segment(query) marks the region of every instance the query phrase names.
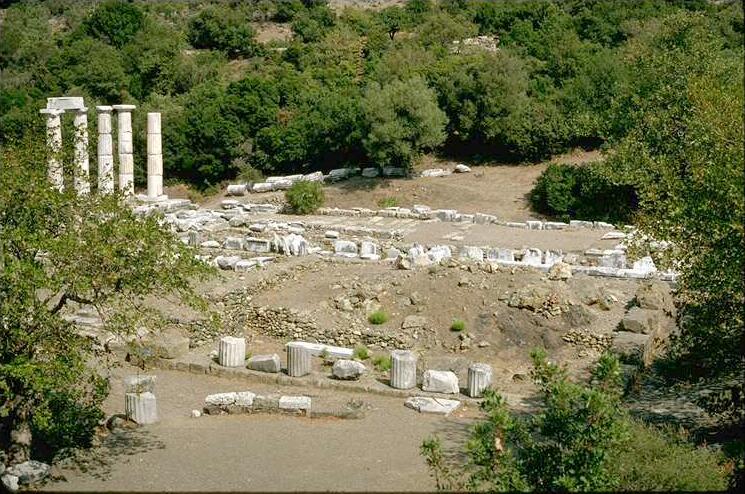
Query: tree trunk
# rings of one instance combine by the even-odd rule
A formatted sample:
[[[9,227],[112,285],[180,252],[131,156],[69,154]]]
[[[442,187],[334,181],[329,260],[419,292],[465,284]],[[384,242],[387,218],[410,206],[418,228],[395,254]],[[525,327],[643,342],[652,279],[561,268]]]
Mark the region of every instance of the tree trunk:
[[[27,413],[23,413],[16,416],[13,422],[13,428],[10,433],[10,444],[8,454],[9,464],[13,465],[30,460],[30,453],[32,438],[32,433],[29,419]]]

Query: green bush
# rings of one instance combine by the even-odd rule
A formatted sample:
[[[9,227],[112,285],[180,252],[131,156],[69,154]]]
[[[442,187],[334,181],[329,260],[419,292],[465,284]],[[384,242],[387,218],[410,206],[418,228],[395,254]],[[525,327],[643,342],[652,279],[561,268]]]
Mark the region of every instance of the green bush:
[[[370,356],[369,351],[364,345],[359,345],[361,346],[356,346],[353,353],[353,358],[359,360],[365,360],[369,359]]]
[[[303,181],[299,181],[292,185],[289,189],[285,191],[285,198],[293,212],[297,214],[309,214],[315,211],[324,205],[325,197],[324,192],[321,184],[317,182]]]
[[[381,310],[376,310],[378,311],[373,312],[368,316],[368,320],[371,324],[378,325],[383,324],[389,320],[389,315],[385,312]]]
[[[84,21],[83,26],[85,32],[114,46],[120,48],[130,41],[144,25],[144,13],[138,5],[120,0],[101,3],[93,12],[89,18]]]
[[[398,198],[396,197],[391,196],[389,197],[382,198],[377,201],[377,203],[378,207],[382,208],[395,207],[399,206],[400,203]]]
[[[249,23],[249,19],[241,12],[220,7],[210,7],[201,12],[189,23],[189,41],[196,48],[205,48],[221,51],[231,58],[252,56],[256,54],[259,48],[254,38],[255,34]]]
[[[565,221],[572,219],[609,221],[616,224],[629,222],[637,206],[637,200],[634,188],[628,185],[612,183],[599,169],[599,165],[593,164],[584,166],[557,164],[551,164],[539,177],[530,193],[530,200],[532,207],[536,212]]]
[[[380,372],[388,372],[391,368],[391,357],[388,355],[384,356],[377,356],[373,358],[373,364],[376,370]]]
[[[450,327],[451,331],[458,332],[462,332],[465,328],[465,323],[463,320],[459,319],[454,319]]]

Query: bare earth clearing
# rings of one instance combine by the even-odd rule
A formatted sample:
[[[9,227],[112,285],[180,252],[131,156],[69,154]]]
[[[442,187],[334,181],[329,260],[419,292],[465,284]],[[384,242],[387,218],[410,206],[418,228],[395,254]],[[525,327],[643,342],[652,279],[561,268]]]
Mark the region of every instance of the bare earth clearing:
[[[452,370],[464,388],[469,364],[479,362],[493,366],[492,384],[517,411],[534,411],[534,389],[529,378],[531,348],[546,348],[552,359],[566,364],[575,377],[584,377],[628,312],[642,282],[583,275],[555,281],[539,270],[452,261],[420,269],[396,269],[392,263],[311,256],[277,256],[269,265],[243,272],[224,271],[200,288],[226,321],[221,333],[215,333],[185,310],[153,300],[173,315],[178,330],[189,336],[189,350],[145,373],[157,375],[156,392],[160,423],[138,428],[116,428],[95,448],[57,466],[57,473],[67,479],[48,483],[44,488],[58,490],[112,491],[213,490],[225,491],[354,490],[365,491],[432,490],[435,486],[418,451],[422,440],[436,432],[452,445],[462,444],[471,422],[479,416],[478,402],[461,394],[439,397],[460,399],[461,407],[448,417],[421,414],[404,407],[405,396],[428,395],[420,390],[393,390],[389,385],[389,374],[365,360],[368,371],[357,383],[330,380],[330,367],[320,358],[314,358],[310,375],[298,378],[241,369],[229,374],[212,360],[218,339],[227,334],[246,337],[249,355],[277,353],[285,366],[284,344],[292,340],[316,341],[347,347],[365,344],[373,356],[386,356],[393,348],[410,348],[418,354],[417,378],[427,369]],[[530,219],[525,196],[546,164],[526,166],[475,167],[472,173],[445,177],[385,181],[356,179],[326,187],[329,206],[375,208],[382,197],[397,197],[401,207],[416,204],[495,214],[504,219]],[[373,239],[382,245],[407,244],[491,245],[516,249],[534,247],[578,255],[590,248],[611,249],[619,240],[602,240],[602,229],[530,230],[498,225],[381,217],[293,216],[271,213],[250,214],[250,222],[268,220],[290,224],[321,222],[322,230],[305,229],[303,235],[314,244],[329,248],[332,241],[324,238],[323,230],[355,225],[401,234],[396,240],[383,236]],[[192,409],[200,410],[208,393],[243,391],[311,396],[312,411],[337,408],[354,399],[365,403],[365,416],[356,419],[316,418],[260,414],[189,417]],[[108,416],[124,412],[122,377],[139,372],[125,362],[112,373],[112,392],[105,405]],[[232,235],[260,235],[235,224],[202,237],[222,243]],[[270,193],[244,196],[246,202],[277,202],[282,194]],[[368,322],[369,313],[383,309],[390,319],[377,327]],[[580,153],[559,159],[581,162],[597,158],[595,153]],[[465,322],[465,331],[455,332],[449,328],[455,318]],[[222,196],[203,204],[218,209]],[[220,247],[201,251],[235,254]],[[578,333],[591,335],[583,344],[575,338]],[[426,166],[453,167],[442,162]]]

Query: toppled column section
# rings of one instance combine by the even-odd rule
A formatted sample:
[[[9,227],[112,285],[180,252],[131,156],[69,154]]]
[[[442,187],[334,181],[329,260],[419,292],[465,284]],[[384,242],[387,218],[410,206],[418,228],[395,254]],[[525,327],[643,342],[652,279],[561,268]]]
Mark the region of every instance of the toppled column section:
[[[311,370],[311,357],[310,352],[306,347],[295,342],[291,342],[286,345],[287,357],[287,372],[289,376],[298,377],[309,374]]]
[[[46,115],[47,119],[46,124],[46,138],[48,151],[49,155],[48,160],[48,176],[52,187],[61,192],[64,190],[64,179],[63,168],[60,156],[62,145],[62,137],[61,120],[60,115],[65,111],[57,109],[45,109],[40,110],[41,114]]]
[[[118,135],[119,175],[119,189],[126,195],[131,195],[134,191],[134,170],[132,129],[131,112],[136,108],[135,105],[125,105],[113,105],[113,109],[117,111]]]
[[[87,108],[84,107],[75,109],[73,124],[75,133],[74,138],[74,186],[78,195],[90,194],[89,169],[88,138],[88,131]]]
[[[391,366],[390,383],[393,388],[402,389],[409,389],[416,386],[416,366],[417,360],[416,356],[413,352],[406,350],[395,350],[391,352]]]
[[[483,396],[483,391],[491,385],[492,369],[488,364],[478,363],[469,365],[468,372],[467,393],[469,397],[475,398]]]
[[[218,364],[225,367],[241,367],[245,365],[246,347],[246,343],[245,338],[227,336],[220,339],[218,350]]]
[[[98,113],[98,139],[97,146],[98,168],[98,194],[110,194],[114,192],[114,166],[113,149],[112,126],[111,114],[112,110],[112,106],[97,106],[96,109]]]

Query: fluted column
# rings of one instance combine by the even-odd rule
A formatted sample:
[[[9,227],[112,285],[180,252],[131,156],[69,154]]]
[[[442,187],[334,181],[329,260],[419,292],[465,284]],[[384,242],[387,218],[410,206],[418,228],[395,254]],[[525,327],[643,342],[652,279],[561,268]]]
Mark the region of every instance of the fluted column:
[[[416,356],[413,352],[405,350],[395,350],[391,352],[391,364],[390,385],[395,388],[400,389],[409,389],[416,386],[416,366],[417,360]]]
[[[90,194],[89,167],[88,138],[88,131],[87,108],[83,108],[75,109],[73,123],[75,135],[74,136],[74,186],[78,195]]]
[[[131,195],[134,191],[134,175],[133,144],[132,129],[131,112],[136,108],[135,105],[113,105],[113,109],[117,111],[118,137],[119,177],[119,189],[126,195]]]
[[[161,113],[147,113],[147,199],[152,200],[163,199],[163,171],[161,129]]]
[[[111,114],[112,110],[112,106],[97,106],[96,109],[98,113],[98,141],[97,145],[98,165],[98,192],[101,194],[109,194],[114,192],[114,166],[113,149],[112,126]]]
[[[156,398],[154,394],[150,391],[139,393],[125,393],[125,414],[128,419],[138,424],[143,425],[156,423],[158,419]]]
[[[467,390],[468,396],[475,398],[483,396],[483,391],[491,385],[492,373],[492,368],[488,364],[478,363],[474,363],[469,366],[468,371],[468,377]]]
[[[41,114],[46,115],[47,119],[46,124],[46,138],[49,157],[48,158],[48,175],[51,186],[61,192],[64,190],[64,178],[63,167],[60,154],[61,154],[62,142],[61,115],[65,111],[56,109],[45,109],[40,110]]]
[[[245,338],[226,336],[219,341],[218,354],[218,363],[223,366],[228,367],[241,367],[245,366],[246,346]]]
[[[287,372],[289,376],[298,377],[309,374],[311,370],[311,358],[310,351],[305,347],[291,342],[286,345],[287,357]]]

